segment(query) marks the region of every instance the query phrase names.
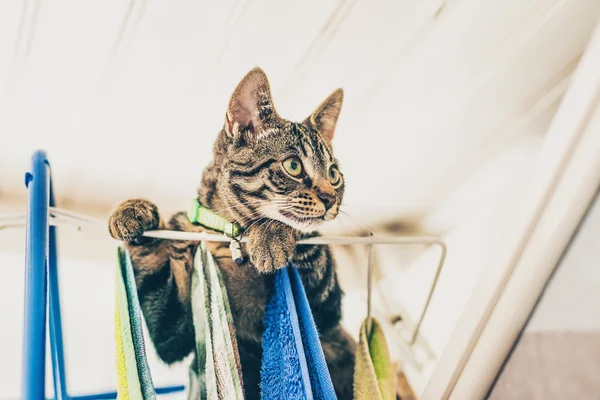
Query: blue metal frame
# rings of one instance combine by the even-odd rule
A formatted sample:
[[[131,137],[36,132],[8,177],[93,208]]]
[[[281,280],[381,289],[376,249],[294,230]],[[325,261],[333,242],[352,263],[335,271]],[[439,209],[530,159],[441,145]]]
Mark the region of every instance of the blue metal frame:
[[[109,392],[105,393],[95,394],[90,395],[76,396],[70,397],[70,400],[96,400],[113,399],[117,399],[117,392]],[[155,392],[159,395],[163,394],[167,394],[179,392],[184,390],[185,386],[181,385],[179,386],[170,386],[159,388],[155,388]]]
[[[59,290],[56,236],[56,228],[49,225],[49,206],[55,206],[54,191],[52,185],[50,167],[46,154],[42,151],[37,151],[32,158],[31,172],[25,175],[25,183],[29,193],[28,202],[26,237],[24,332],[22,399],[27,400],[43,400],[45,396],[46,326],[47,317],[46,313],[48,308],[50,344],[55,400],[82,400],[113,399],[117,398],[117,392],[112,392],[79,396],[69,396],[67,390]],[[164,394],[183,391],[185,386],[170,386],[155,389],[157,394]]]
[[[55,400],[68,400],[64,355],[62,328],[62,321],[60,305],[60,300],[58,276],[56,230],[56,226],[49,226],[49,233],[48,279],[49,299],[49,317],[50,343],[53,371],[53,377]],[[49,199],[49,206],[55,206],[55,201],[52,181],[50,176]]]
[[[24,400],[37,400],[44,399],[45,383],[46,294],[47,296],[46,265],[49,248],[49,195],[50,177],[49,168],[45,153],[40,151],[33,155],[31,173],[26,174],[25,181],[29,191],[28,210],[26,232],[25,288],[24,315],[25,322],[24,333],[23,381],[22,396]]]

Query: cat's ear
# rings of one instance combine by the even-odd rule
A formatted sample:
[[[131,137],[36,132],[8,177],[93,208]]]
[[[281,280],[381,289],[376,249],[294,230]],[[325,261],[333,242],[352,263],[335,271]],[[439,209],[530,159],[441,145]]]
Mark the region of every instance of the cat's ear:
[[[343,101],[343,91],[341,88],[334,91],[304,122],[304,124],[320,132],[328,144],[330,144],[334,136],[334,131],[341,109]]]
[[[249,138],[255,138],[259,136],[265,122],[274,117],[275,111],[272,99],[269,83],[266,75],[263,70],[259,68],[255,68],[248,73],[237,86],[230,100],[226,114],[225,125],[225,129],[228,134],[233,137],[242,134]]]

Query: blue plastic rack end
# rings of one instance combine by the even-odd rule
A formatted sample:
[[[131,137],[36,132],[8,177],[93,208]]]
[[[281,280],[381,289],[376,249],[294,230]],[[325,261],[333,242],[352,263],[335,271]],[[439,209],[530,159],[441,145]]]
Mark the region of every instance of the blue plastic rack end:
[[[58,275],[56,227],[49,225],[49,208],[55,206],[55,202],[50,167],[45,152],[37,151],[32,158],[32,169],[25,176],[25,184],[28,190],[28,204],[26,234],[25,291],[22,398],[26,400],[41,400],[45,399],[46,311],[48,306],[50,344],[55,400],[77,400],[114,399],[118,396],[115,392],[75,396],[69,397],[67,389]],[[185,390],[185,386],[170,386],[156,389],[156,394],[166,394]]]
[[[38,151],[32,156],[32,168],[30,173],[26,175],[26,183],[28,190],[28,209],[26,231],[25,288],[24,331],[24,342],[22,396],[23,400],[37,400],[44,399],[45,379],[45,346],[46,324],[46,266],[49,244],[48,238],[49,232],[48,228],[50,183],[49,166],[44,152]]]

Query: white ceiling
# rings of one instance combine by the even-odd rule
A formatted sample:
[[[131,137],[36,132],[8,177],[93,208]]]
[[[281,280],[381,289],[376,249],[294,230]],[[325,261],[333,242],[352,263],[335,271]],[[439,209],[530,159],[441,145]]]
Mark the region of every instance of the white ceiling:
[[[228,97],[239,80],[254,66],[262,67],[270,78],[277,108],[284,117],[301,120],[338,86],[345,88],[345,101],[334,144],[348,183],[347,209],[367,220],[388,216],[420,214],[438,207],[429,220],[433,228],[450,227],[505,182],[522,174],[535,152],[600,12],[599,0],[441,0],[399,1],[305,0],[300,2],[233,0],[216,2],[192,1],[107,0],[92,2],[73,0],[0,0],[0,201],[6,205],[21,202],[26,194],[22,181],[33,149],[42,148],[49,153],[60,205],[104,214],[120,201],[132,196],[146,196],[168,210],[185,208],[198,183],[203,166],[209,161],[212,142],[220,129]]]

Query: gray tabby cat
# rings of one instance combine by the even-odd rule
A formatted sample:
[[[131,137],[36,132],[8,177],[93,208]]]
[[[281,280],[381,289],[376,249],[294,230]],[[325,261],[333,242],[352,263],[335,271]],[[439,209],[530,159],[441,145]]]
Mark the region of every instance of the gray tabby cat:
[[[265,307],[272,289],[274,271],[292,262],[300,271],[338,398],[351,400],[352,396],[355,343],[340,325],[342,292],[337,279],[335,263],[329,248],[325,246],[295,245],[298,239],[313,235],[312,230],[337,216],[344,191],[344,180],[332,151],[331,143],[343,100],[342,89],[335,90],[303,123],[294,123],[280,117],[275,110],[267,77],[261,69],[253,69],[237,86],[229,103],[224,125],[214,145],[214,158],[204,171],[198,197],[200,203],[228,219],[244,226],[250,241],[242,249],[247,256],[241,265],[234,264],[226,243],[210,243],[209,247],[221,270],[230,301],[236,330],[247,399],[260,399],[261,340]],[[141,236],[145,231],[163,228],[185,231],[203,231],[202,227],[189,223],[185,212],[175,214],[167,224],[160,218],[156,205],[144,200],[129,200],[120,205],[108,221],[112,237],[124,241],[132,257],[141,305],[152,340],[159,356],[167,363],[178,362],[195,350],[190,297],[190,274],[197,243],[151,239]]]

